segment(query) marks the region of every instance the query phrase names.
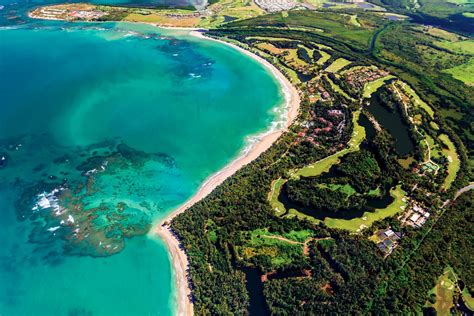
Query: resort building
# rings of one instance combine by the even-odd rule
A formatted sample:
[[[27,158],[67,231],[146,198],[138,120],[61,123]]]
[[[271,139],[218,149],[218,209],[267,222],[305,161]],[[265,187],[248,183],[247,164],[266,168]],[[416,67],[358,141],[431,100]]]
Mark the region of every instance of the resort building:
[[[416,202],[413,202],[406,212],[399,217],[400,220],[403,225],[407,225],[416,228],[422,227],[426,222],[429,218],[431,214],[430,214],[429,210],[425,210],[421,205]]]

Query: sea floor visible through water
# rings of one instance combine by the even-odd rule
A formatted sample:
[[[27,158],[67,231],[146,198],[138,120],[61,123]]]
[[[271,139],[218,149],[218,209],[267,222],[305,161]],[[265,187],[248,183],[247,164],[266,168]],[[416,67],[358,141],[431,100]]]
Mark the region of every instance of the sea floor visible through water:
[[[283,97],[277,80],[260,64],[230,47],[218,43],[192,38],[184,31],[161,30],[150,26],[108,23],[98,24],[78,24],[34,21],[28,24],[0,27],[0,226],[0,315],[170,315],[175,310],[171,267],[166,249],[161,242],[146,235],[152,224],[190,197],[204,180],[242,153],[252,137],[284,123]]]

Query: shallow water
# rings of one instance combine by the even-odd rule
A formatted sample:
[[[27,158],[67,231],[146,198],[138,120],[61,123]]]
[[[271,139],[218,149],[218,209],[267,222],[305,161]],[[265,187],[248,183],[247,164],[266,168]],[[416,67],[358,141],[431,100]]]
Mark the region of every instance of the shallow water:
[[[283,113],[274,109],[284,101],[277,82],[266,69],[250,58],[222,44],[189,37],[186,32],[158,30],[152,27],[126,24],[74,24],[35,21],[12,29],[3,27],[0,32],[0,156],[7,159],[0,166],[0,299],[0,315],[138,315],[168,315],[174,311],[172,273],[168,255],[162,243],[145,236],[152,223],[189,198],[206,178],[231,161],[248,145],[249,136],[268,130]]]

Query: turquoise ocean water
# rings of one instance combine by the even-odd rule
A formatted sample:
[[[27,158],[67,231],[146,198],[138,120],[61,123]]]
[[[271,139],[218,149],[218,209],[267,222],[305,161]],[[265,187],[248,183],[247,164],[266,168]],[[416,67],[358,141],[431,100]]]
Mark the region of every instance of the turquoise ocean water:
[[[145,236],[151,224],[191,196],[205,179],[235,158],[249,143],[249,136],[265,132],[280,117],[283,98],[277,82],[266,69],[248,57],[222,44],[192,38],[183,31],[165,31],[146,26],[123,24],[72,24],[26,20],[26,23],[4,23],[0,32],[0,315],[170,315],[174,311],[172,270],[164,244]]]

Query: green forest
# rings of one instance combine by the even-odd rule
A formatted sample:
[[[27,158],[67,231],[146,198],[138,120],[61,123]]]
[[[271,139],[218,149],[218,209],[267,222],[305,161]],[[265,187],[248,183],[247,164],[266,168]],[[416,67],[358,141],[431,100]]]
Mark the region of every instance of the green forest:
[[[445,270],[450,266],[466,288],[452,297],[460,306],[474,290],[472,274],[473,192],[464,193],[455,199],[455,192],[472,181],[472,124],[474,89],[444,70],[467,63],[469,58],[465,53],[444,48],[440,37],[412,22],[391,22],[378,15],[367,13],[356,13],[360,26],[351,25],[348,15],[334,12],[291,11],[287,14],[275,13],[247,20],[231,22],[205,34],[234,43],[270,61],[299,89],[302,99],[298,120],[266,152],[228,179],[208,196],[174,219],[171,225],[189,259],[189,275],[195,314],[393,314],[436,313],[436,296],[430,293]],[[383,252],[372,236],[380,231],[395,230],[400,237],[395,243],[387,243],[391,251]],[[394,118],[403,134],[395,135],[383,116]],[[405,4],[383,3],[405,12]],[[347,223],[355,218],[358,224],[353,231]],[[399,143],[403,136],[410,147]]]

